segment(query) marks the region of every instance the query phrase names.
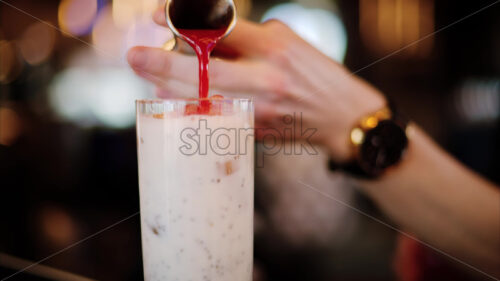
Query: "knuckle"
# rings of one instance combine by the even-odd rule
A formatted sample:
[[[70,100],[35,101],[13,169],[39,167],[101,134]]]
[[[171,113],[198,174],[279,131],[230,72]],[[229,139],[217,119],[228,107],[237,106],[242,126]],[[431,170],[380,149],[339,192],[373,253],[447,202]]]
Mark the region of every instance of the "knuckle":
[[[169,54],[164,54],[163,56],[159,57],[159,62],[152,62],[155,63],[159,63],[160,65],[159,70],[160,68],[161,73],[162,73],[167,76],[169,76],[171,75],[172,65],[171,61],[168,55]]]
[[[153,83],[159,87],[162,87],[166,85],[169,80],[168,77],[164,76],[154,75],[156,74],[151,73],[149,75],[148,73],[149,79],[149,80],[153,82]]]
[[[278,72],[274,72],[267,75],[266,76],[265,87],[267,91],[268,91],[273,95],[273,99],[276,100],[281,100],[285,98],[289,91],[289,81],[288,77],[284,74]]]
[[[164,91],[168,92],[172,92],[174,88],[173,82],[170,80],[166,80],[164,81],[163,82],[161,87]]]
[[[266,21],[264,24],[268,31],[279,34],[285,33],[289,31],[290,30],[288,26],[281,21],[276,19],[273,19]]]
[[[278,39],[276,42],[272,43],[267,53],[267,59],[276,64],[280,66],[285,66],[285,67],[290,65],[291,57],[291,56],[288,44]]]
[[[265,23],[268,41],[268,46],[266,54],[267,59],[281,66],[289,66],[291,61],[292,55],[291,47],[294,43],[295,37],[295,33],[284,23],[278,20],[273,19],[266,22]]]

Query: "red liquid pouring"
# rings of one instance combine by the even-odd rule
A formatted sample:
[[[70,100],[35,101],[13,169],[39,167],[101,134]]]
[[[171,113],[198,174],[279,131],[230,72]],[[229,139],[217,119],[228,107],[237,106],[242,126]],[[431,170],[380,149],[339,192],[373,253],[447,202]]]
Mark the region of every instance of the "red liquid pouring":
[[[210,55],[219,40],[223,37],[227,30],[227,27],[219,29],[177,29],[184,39],[195,51],[197,55],[199,64],[199,94],[200,104],[197,110],[199,114],[208,114],[210,111],[210,100],[208,100],[209,86],[209,75],[208,68]]]

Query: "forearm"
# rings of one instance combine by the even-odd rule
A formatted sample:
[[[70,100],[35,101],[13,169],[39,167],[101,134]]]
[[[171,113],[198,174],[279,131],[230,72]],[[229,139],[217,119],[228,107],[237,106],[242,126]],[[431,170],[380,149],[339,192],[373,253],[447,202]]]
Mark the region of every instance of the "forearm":
[[[239,56],[239,60],[214,60],[210,62],[212,88],[233,97],[256,97],[256,124],[271,125],[283,130],[283,117],[300,111],[300,125],[306,128],[314,128],[318,131],[310,140],[330,148],[330,157],[340,163],[350,159],[349,149],[347,143],[350,128],[362,117],[382,107],[385,101],[380,93],[348,72],[345,68],[326,57],[278,21],[272,21],[260,26],[240,19],[231,36],[220,42],[222,46],[235,51]],[[366,192],[405,230],[416,234],[419,238],[448,253],[473,264],[497,264],[500,251],[500,196],[493,186],[460,165],[440,149],[422,133],[418,132],[410,141],[409,153],[402,163],[377,181],[359,183]],[[189,93],[196,89],[198,81],[192,67],[179,67],[195,65],[197,59],[177,53],[151,48],[136,48],[130,52],[128,57],[132,67],[138,73],[148,73],[146,78],[163,88],[165,93]],[[156,18],[157,22],[165,25],[165,18]]]
[[[436,248],[472,265],[491,272],[496,270],[499,275],[500,261],[500,192],[490,183],[483,179],[460,164],[441,149],[418,128],[414,128],[413,132],[410,137],[410,145],[406,156],[398,166],[392,168],[380,179],[373,181],[357,181],[362,190],[377,202],[380,207],[401,227],[403,231],[407,231]]]

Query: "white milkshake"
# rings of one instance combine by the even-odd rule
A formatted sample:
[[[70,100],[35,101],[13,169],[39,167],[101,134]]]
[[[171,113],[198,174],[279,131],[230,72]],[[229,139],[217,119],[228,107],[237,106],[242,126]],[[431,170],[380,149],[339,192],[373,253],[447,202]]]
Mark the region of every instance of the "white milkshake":
[[[175,100],[155,102],[138,102],[137,126],[140,190],[141,226],[145,280],[192,281],[252,281],[253,241],[254,151],[253,128],[253,107],[251,101],[239,100],[217,101],[220,111],[214,115],[186,115],[184,111],[186,101]]]

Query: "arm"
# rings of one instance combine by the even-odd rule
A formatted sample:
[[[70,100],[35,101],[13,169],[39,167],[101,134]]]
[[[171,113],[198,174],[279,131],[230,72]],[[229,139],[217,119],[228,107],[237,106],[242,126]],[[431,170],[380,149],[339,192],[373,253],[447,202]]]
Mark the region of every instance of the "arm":
[[[410,144],[406,157],[398,166],[391,168],[381,179],[374,181],[358,181],[357,183],[365,193],[375,200],[382,209],[405,231],[412,233],[421,240],[442,251],[485,272],[499,276],[500,266],[500,192],[493,185],[480,177],[463,166],[441,149],[419,129],[415,128],[410,136]]]
[[[339,163],[351,159],[348,141],[349,131],[360,118],[385,106],[384,97],[375,89],[350,73],[347,69],[328,58],[304,41],[281,23],[274,21],[259,25],[240,20],[232,34],[220,43],[240,55],[237,59],[210,61],[211,89],[220,94],[236,97],[255,97],[257,126],[270,126],[283,130],[282,117],[288,114],[301,113],[303,127],[318,129],[310,140],[329,148],[330,156]],[[499,275],[500,259],[500,193],[494,186],[465,168],[439,148],[420,130],[416,129],[410,140],[409,152],[405,160],[377,181],[359,181],[359,186],[380,205],[385,212],[405,230],[416,234],[418,238],[443,251],[478,268]],[[129,62],[136,73],[158,85],[160,97],[176,97],[178,93],[196,93],[197,84],[196,69],[196,58],[152,48],[136,47],[128,53]],[[155,14],[155,21],[160,24],[164,23],[162,11]]]

